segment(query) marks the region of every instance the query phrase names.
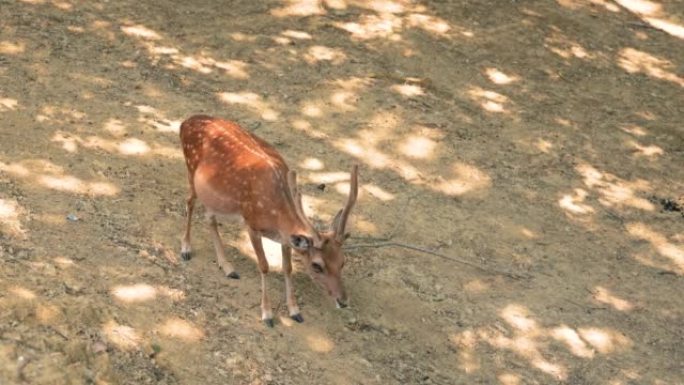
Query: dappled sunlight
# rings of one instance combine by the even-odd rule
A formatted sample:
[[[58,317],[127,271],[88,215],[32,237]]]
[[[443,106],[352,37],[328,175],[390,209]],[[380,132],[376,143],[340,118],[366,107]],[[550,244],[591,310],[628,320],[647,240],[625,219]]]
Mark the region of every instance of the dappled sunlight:
[[[394,138],[397,131],[406,129],[400,124],[400,118],[393,113],[381,112],[372,117],[364,128],[357,129],[355,138],[341,138],[331,143],[338,149],[359,159],[372,168],[392,170],[409,182],[452,196],[462,195],[483,190],[491,185],[491,179],[487,174],[475,167],[461,162],[456,162],[451,165],[450,172],[444,172],[440,170],[429,170],[436,175],[432,176],[427,175],[416,167],[417,162],[424,159],[433,159],[438,145],[438,141],[444,137],[444,133],[440,130],[419,125],[414,126],[411,130],[412,134],[407,135],[403,142],[396,144]],[[397,155],[403,155],[405,159],[382,150],[390,146],[399,151]],[[375,195],[381,199],[389,199],[389,194]],[[343,185],[337,188],[344,189]]]
[[[560,207],[567,213],[577,215],[583,215],[591,213],[595,211],[592,207],[588,205],[583,203],[587,198],[588,194],[585,190],[577,188],[572,195],[568,194],[563,195],[561,199],[558,202]]]
[[[578,328],[579,336],[600,353],[605,354],[622,351],[632,346],[632,342],[624,335],[613,330],[602,328],[590,327],[592,328]]]
[[[551,337],[565,344],[572,354],[579,357],[588,358],[592,358],[596,352],[581,338],[577,331],[565,325],[557,327],[550,331]]]
[[[2,309],[1,319],[4,321],[8,320],[8,314],[15,313],[19,318],[21,323],[28,326],[28,322],[36,321],[40,325],[49,326],[63,320],[63,311],[59,307],[40,298],[36,292],[21,286],[12,286],[0,291],[0,309]],[[52,297],[51,293],[46,293],[48,298]],[[2,326],[10,326],[6,324]]]
[[[381,38],[385,38],[394,41],[401,40],[401,36],[398,34],[401,30],[402,22],[401,18],[391,14],[377,15],[371,15],[365,14],[360,17],[358,22],[337,22],[334,25],[343,30],[349,32],[354,39],[359,40],[367,40]]]
[[[333,143],[333,145],[344,152],[360,159],[370,166],[374,168],[384,169],[389,168],[394,170],[407,180],[413,180],[419,177],[419,171],[413,166],[407,162],[392,157],[378,148],[388,141],[397,127],[399,126],[400,118],[392,113],[382,112],[373,116],[369,121],[366,127],[358,129],[356,135],[357,139],[351,138],[342,138]]]
[[[395,199],[395,195],[387,191],[381,187],[377,185],[368,183],[363,183],[361,188],[366,191],[372,196],[384,202],[390,201]],[[343,194],[347,194],[349,190],[348,189],[344,190],[344,187],[348,187],[349,183],[345,183],[344,186],[340,186],[341,189],[343,189]]]
[[[0,198],[0,230],[11,237],[23,238],[26,234],[26,230],[22,226],[20,218],[26,214],[26,210],[14,199],[6,199]]]
[[[532,332],[538,329],[539,326],[535,320],[531,318],[529,311],[525,307],[518,305],[509,305],[500,312],[501,317],[506,321],[514,328],[519,330],[522,332]]]
[[[16,286],[9,288],[9,292],[18,297],[25,300],[33,300],[37,298],[37,295],[33,291],[20,286]]]
[[[435,16],[416,13],[411,13],[405,19],[406,25],[413,28],[418,28],[438,36],[445,36],[451,29],[450,25],[445,20]]]
[[[369,78],[355,77],[335,79],[327,84],[335,88],[330,91],[330,101],[333,106],[344,112],[352,111],[356,110],[356,105],[359,98],[358,96],[360,92],[366,89],[373,84],[373,80]]]
[[[76,266],[76,265],[75,261],[69,258],[61,256],[56,256],[58,257],[53,258],[53,260],[57,266],[63,269],[71,268],[72,267]]]
[[[578,129],[578,127],[576,123],[568,119],[560,117],[557,117],[554,119],[555,123],[556,123],[564,127],[569,128]]]
[[[331,93],[330,100],[333,105],[338,108],[344,111],[352,111],[356,109],[355,103],[359,100],[355,92],[341,90]]]
[[[25,179],[31,182],[36,183],[44,187],[58,191],[87,195],[100,196],[113,196],[119,194],[119,188],[113,184],[105,181],[86,181],[71,175],[64,174],[64,168],[45,160],[36,159],[34,160],[27,160],[20,162],[8,164],[0,161],[0,170],[18,178]]]
[[[621,127],[621,130],[632,135],[640,137],[646,136],[648,134],[646,130],[644,128],[637,125],[629,125]]]
[[[654,159],[664,154],[664,150],[660,147],[656,145],[642,145],[635,141],[632,140],[627,142],[627,146],[633,149],[636,156],[649,158]]]
[[[36,115],[36,121],[40,123],[47,123],[72,124],[83,121],[87,117],[86,113],[73,108],[65,107],[60,107],[48,105],[41,108],[40,113]]]
[[[531,366],[559,380],[567,380],[569,373],[568,366],[553,354],[551,342],[557,342],[575,357],[586,359],[595,359],[598,354],[606,355],[621,352],[630,348],[633,344],[630,339],[618,332],[609,328],[589,327],[580,327],[574,328],[564,324],[553,326],[546,326],[541,324],[525,306],[514,304],[510,304],[502,309],[500,313],[501,318],[508,324],[511,330],[506,330],[497,324],[474,329],[469,329],[451,336],[452,341],[458,350],[458,357],[459,367],[467,373],[471,373],[479,368],[480,357],[476,356],[476,349],[479,344],[483,343],[497,349],[508,350],[528,361]],[[516,381],[514,376],[511,381]]]
[[[525,237],[529,239],[535,239],[539,238],[539,237],[538,233],[525,227],[523,227],[520,229],[520,233]]]
[[[575,10],[581,7],[585,7],[600,6],[611,12],[620,12],[620,8],[610,0],[556,0],[558,4],[564,7]]]
[[[46,325],[53,323],[60,318],[61,314],[62,314],[60,308],[54,305],[48,304],[37,304],[35,311],[36,318],[39,323]]]
[[[490,289],[490,284],[485,281],[481,279],[477,278],[469,281],[462,286],[464,290],[470,293],[476,294],[483,293]]]
[[[538,138],[534,145],[538,150],[548,155],[553,147],[553,144],[550,142],[544,139],[540,138]]]
[[[172,70],[176,69],[180,67],[192,70],[202,74],[210,74],[217,70],[224,74],[233,78],[243,80],[249,78],[248,70],[248,64],[242,61],[236,60],[228,60],[224,61],[218,60],[203,52],[193,55],[183,53],[181,50],[175,47],[163,45],[158,43],[164,38],[157,32],[142,25],[133,25],[129,26],[122,26],[121,29],[125,35],[135,38],[147,50],[150,60],[154,63],[164,62],[164,68]]]
[[[182,300],[185,298],[185,294],[182,290],[174,289],[164,286],[153,286],[146,284],[134,284],[132,285],[119,285],[112,288],[111,293],[114,298],[119,301],[125,303],[131,303],[144,302],[157,299],[159,297],[164,297],[176,301]]]
[[[128,26],[122,26],[121,29],[126,35],[147,40],[161,40],[161,35],[155,31],[152,30],[142,25],[132,25]]]
[[[571,39],[558,30],[556,29],[552,34],[545,39],[545,47],[557,55],[565,59],[569,59],[573,58],[585,60],[594,58],[597,56],[591,53],[577,42]]]
[[[25,43],[21,42],[0,41],[0,54],[5,55],[17,55],[25,52]]]
[[[17,100],[16,99],[8,98],[0,98],[0,111],[9,111],[17,109],[18,105],[19,105]]]
[[[648,23],[655,28],[663,31],[671,35],[684,40],[684,26],[675,23],[670,21],[656,18],[647,17],[642,18]]]
[[[148,105],[135,105],[134,108],[138,111],[139,115],[137,121],[150,127],[159,132],[166,133],[171,133],[178,134],[181,121],[169,119],[160,111],[155,108]],[[126,105],[131,106],[128,102]]]
[[[478,343],[478,338],[473,331],[467,330],[463,332],[452,336],[452,342],[458,347],[458,365],[461,370],[469,374],[473,373],[480,369],[481,364],[475,350]]]
[[[282,252],[280,244],[262,236],[262,243],[266,258],[268,262],[270,271],[282,271]],[[257,260],[247,230],[241,230],[236,238],[234,231],[226,240],[226,243],[239,250],[241,254],[246,256],[253,260],[256,264]]]
[[[490,81],[496,84],[501,85],[507,85],[518,81],[521,79],[515,75],[509,75],[493,67],[489,67],[484,70],[485,74]]]
[[[161,335],[187,342],[197,342],[203,338],[205,334],[204,331],[190,322],[179,318],[170,318],[165,321],[158,327],[158,331]]]
[[[405,155],[412,158],[421,159],[428,159],[433,158],[434,152],[437,146],[437,142],[430,138],[424,136],[413,134],[404,139],[399,145],[399,150]]]
[[[323,117],[324,113],[324,104],[320,101],[305,101],[302,105],[300,110],[302,114],[308,117],[313,118],[319,118]]]
[[[431,183],[430,187],[435,190],[451,196],[458,196],[484,190],[491,186],[491,177],[474,166],[459,162],[455,162],[451,168],[451,179],[445,179],[441,176],[437,176],[437,183],[433,185]]]
[[[662,6],[658,3],[646,0],[614,0],[614,1],[632,12],[643,15],[649,16],[658,14],[662,11]]]
[[[282,32],[281,31],[281,35],[299,40],[310,40],[313,38],[312,35],[307,32],[303,31],[291,30],[286,30]]]
[[[28,4],[35,5],[39,5],[48,4],[54,6],[54,7],[64,11],[68,11],[73,8],[73,4],[69,2],[61,0],[19,0],[22,2]]]
[[[319,171],[324,169],[325,167],[324,163],[319,159],[315,158],[307,158],[303,160],[303,161],[299,163],[299,167],[300,167],[307,170],[315,171]]]
[[[447,21],[437,16],[426,14],[426,8],[422,5],[408,2],[392,1],[364,1],[354,2],[357,6],[374,11],[374,14],[362,14],[355,22],[337,22],[333,24],[337,27],[350,33],[353,39],[360,40],[368,40],[381,38],[396,41],[402,40],[401,33],[410,29],[418,29],[436,37],[448,37],[453,28]]]
[[[271,15],[278,17],[308,16],[325,14],[325,11],[323,7],[323,0],[283,0],[284,6],[271,10]]]
[[[580,163],[576,168],[577,172],[583,177],[583,181],[586,186],[599,194],[598,200],[601,205],[608,207],[620,207],[624,206],[649,211],[655,211],[654,205],[646,199],[636,196],[638,192],[651,191],[650,182],[643,180],[627,181],[609,173],[602,172],[587,163]]]
[[[509,98],[503,95],[493,91],[483,89],[479,87],[472,87],[468,92],[469,97],[475,102],[481,106],[481,108],[489,112],[498,113],[509,113],[507,106],[510,102]]]
[[[313,127],[313,126],[309,121],[302,119],[291,119],[290,122],[291,126],[296,130],[301,131],[313,138],[320,139],[326,139],[330,136],[326,133]]]
[[[248,107],[260,114],[261,118],[267,121],[277,121],[281,115],[269,105],[269,103],[265,102],[261,96],[255,93],[247,91],[242,92],[221,92],[217,94],[218,99],[227,105],[243,105]]]
[[[327,184],[336,183],[349,180],[349,173],[344,171],[338,171],[336,172],[311,172],[304,175],[304,181],[309,181],[307,182],[318,184],[322,183]]]
[[[400,143],[398,149],[394,139],[398,131],[406,131],[395,114],[385,112],[377,114],[370,120],[365,128],[357,129],[356,138],[342,138],[331,143],[337,148],[361,160],[372,168],[392,170],[409,182],[452,196],[463,195],[485,190],[491,185],[491,178],[485,173],[474,166],[460,162],[454,162],[446,172],[440,168],[448,166],[441,164],[439,170],[429,166],[431,175],[427,174],[428,170],[420,170],[417,166],[422,159],[432,159],[437,147],[438,140],[444,138],[444,133],[440,130],[419,125],[414,126],[404,143]],[[395,156],[392,152],[382,150],[389,147],[398,152]]]
[[[377,149],[371,141],[366,140],[348,139],[341,139],[335,143],[336,147],[341,150],[360,159],[373,168],[383,169],[388,168],[394,169],[398,173],[406,180],[414,180],[419,177],[419,172],[416,168],[405,162],[394,159]],[[358,136],[363,137],[361,133]]]
[[[667,259],[669,263],[665,264],[659,262],[652,257],[636,255],[637,258],[651,266],[675,271],[679,274],[684,274],[684,245],[678,245],[670,241],[663,235],[655,231],[643,223],[638,222],[628,223],[626,228],[629,235],[637,239],[644,241],[649,242],[659,255]]]
[[[368,234],[370,235],[378,233],[378,228],[376,224],[372,221],[361,218],[356,217],[348,226],[348,227],[352,228],[352,231],[364,234]]]
[[[330,352],[334,349],[335,345],[333,341],[329,337],[324,334],[320,332],[312,332],[306,338],[309,348],[315,352],[322,353],[326,353]]]
[[[331,64],[338,65],[346,62],[347,56],[344,51],[338,48],[334,48],[318,45],[309,47],[309,48],[304,55],[304,60],[309,64],[316,64],[320,62],[330,62]]]
[[[522,380],[520,376],[516,374],[512,373],[504,373],[497,376],[498,380],[500,381],[501,385],[520,385],[522,384]]]
[[[408,97],[413,97],[426,95],[423,89],[420,85],[414,84],[399,84],[397,85],[393,85],[391,88],[393,91],[398,93],[403,96]]]
[[[671,61],[657,57],[648,53],[632,48],[625,48],[620,51],[618,58],[618,65],[630,74],[638,73],[642,73],[654,78],[671,82],[684,87],[684,79],[672,72],[676,70],[675,66]]]
[[[615,295],[609,290],[605,288],[600,286],[595,286],[593,293],[593,298],[597,301],[608,305],[619,311],[629,311],[633,309],[634,305],[630,302],[626,300],[620,298]]]
[[[178,149],[157,144],[150,145],[146,142],[140,139],[134,138],[129,138],[119,141],[106,139],[95,136],[90,136],[86,138],[82,138],[76,135],[58,131],[53,136],[51,140],[57,143],[61,143],[63,149],[68,152],[72,153],[76,153],[79,147],[102,150],[108,152],[128,156],[155,155],[175,159],[182,159],[182,154]]]
[[[120,137],[126,135],[127,131],[125,124],[121,120],[110,118],[103,124],[103,129],[108,132],[112,135],[116,137]]]
[[[124,351],[128,351],[138,349],[142,342],[142,336],[133,328],[129,326],[118,324],[115,320],[110,320],[102,326],[102,333],[106,340],[119,349]]]
[[[667,20],[669,16],[664,12],[661,4],[646,0],[616,0],[614,1],[631,12],[653,27],[680,39],[684,39],[684,26],[676,23],[671,19]]]

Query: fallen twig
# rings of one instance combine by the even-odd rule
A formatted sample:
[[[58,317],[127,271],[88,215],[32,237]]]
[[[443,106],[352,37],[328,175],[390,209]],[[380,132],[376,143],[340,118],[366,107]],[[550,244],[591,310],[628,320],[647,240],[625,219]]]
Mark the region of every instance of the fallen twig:
[[[627,22],[626,24],[630,26],[641,28],[654,30],[661,31],[660,29],[650,24],[642,22]]]
[[[529,278],[529,276],[525,274],[521,274],[495,269],[489,269],[474,263],[436,252],[422,247],[396,242],[378,242],[380,243],[368,244],[358,244],[346,246],[345,249],[347,250],[359,248],[370,248],[393,247],[398,247],[412,250],[439,257],[443,259],[466,265],[487,273],[503,275],[515,279],[522,279]]]

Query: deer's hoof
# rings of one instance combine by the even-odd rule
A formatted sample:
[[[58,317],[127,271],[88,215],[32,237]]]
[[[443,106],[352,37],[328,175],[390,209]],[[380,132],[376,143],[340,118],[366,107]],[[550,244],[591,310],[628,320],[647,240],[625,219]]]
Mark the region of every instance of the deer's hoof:
[[[296,313],[298,314],[292,315],[290,317],[291,319],[299,323],[303,323],[305,321],[300,313]]]
[[[269,328],[273,328],[274,326],[274,322],[273,318],[266,318],[268,319],[263,319],[264,324]]]
[[[183,251],[182,250],[181,255],[182,260],[187,261],[191,260],[192,254],[190,251]]]
[[[228,278],[235,279],[240,279],[240,275],[235,271],[232,272],[226,275]]]

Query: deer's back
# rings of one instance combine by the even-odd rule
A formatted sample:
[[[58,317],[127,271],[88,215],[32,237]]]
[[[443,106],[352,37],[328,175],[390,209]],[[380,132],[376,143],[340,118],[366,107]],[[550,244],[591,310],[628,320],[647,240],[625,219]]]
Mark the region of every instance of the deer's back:
[[[189,118],[181,124],[180,135],[189,175],[190,182],[198,197],[208,208],[219,213],[242,213],[251,210],[255,202],[264,202],[265,198],[279,200],[275,193],[287,187],[286,183],[287,167],[286,163],[273,147],[258,137],[246,131],[233,122],[202,115],[198,115]]]

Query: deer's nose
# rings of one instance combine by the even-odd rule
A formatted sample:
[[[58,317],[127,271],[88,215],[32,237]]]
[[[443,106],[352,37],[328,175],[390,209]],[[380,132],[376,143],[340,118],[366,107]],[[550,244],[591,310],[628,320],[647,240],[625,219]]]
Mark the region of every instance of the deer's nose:
[[[346,302],[339,299],[336,299],[336,304],[337,308],[346,308],[348,306]]]

